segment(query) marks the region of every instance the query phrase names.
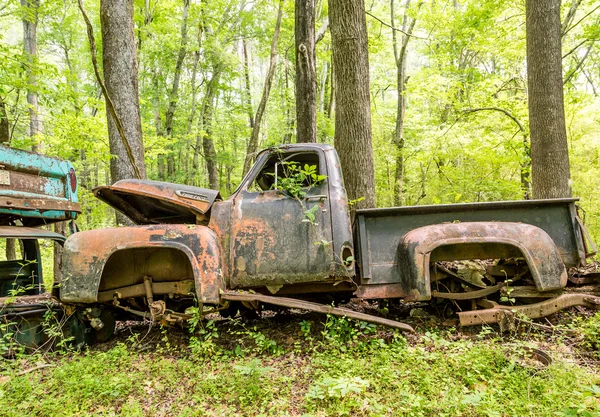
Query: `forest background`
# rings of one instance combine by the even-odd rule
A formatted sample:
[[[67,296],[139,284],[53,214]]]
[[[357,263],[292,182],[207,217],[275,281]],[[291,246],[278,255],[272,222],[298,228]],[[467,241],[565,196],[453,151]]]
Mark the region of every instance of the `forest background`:
[[[372,133],[377,206],[431,204],[524,199],[523,178],[528,176],[528,117],[525,30],[525,1],[365,1],[368,36]],[[147,178],[209,187],[211,180],[206,160],[215,163],[219,188],[224,198],[233,192],[240,181],[271,61],[274,69],[271,89],[260,125],[259,148],[296,141],[296,105],[295,2],[284,1],[279,39],[273,42],[280,3],[264,0],[135,0],[134,5],[134,29],[139,70],[139,95]],[[24,1],[0,0],[0,134],[0,142],[19,148],[32,149],[73,161],[78,173],[84,211],[78,224],[85,230],[115,224],[109,208],[94,200],[91,189],[110,182],[110,156],[105,105],[93,68],[86,26],[77,2],[64,0]],[[597,242],[600,238],[600,97],[600,0],[575,0],[562,2],[561,33],[566,122],[573,192],[580,199],[586,222]],[[317,141],[333,144],[335,108],[331,38],[326,0],[315,4]],[[99,57],[102,53],[99,2],[84,3],[95,33]],[[398,141],[395,137],[399,96],[405,99],[401,161],[399,165]],[[37,49],[35,56],[24,51],[24,31],[35,22]],[[31,132],[31,93],[38,100],[36,132]],[[404,84],[398,89],[399,60],[404,52]],[[396,187],[398,169],[403,169],[400,191]],[[212,143],[216,153],[207,153],[206,143]]]

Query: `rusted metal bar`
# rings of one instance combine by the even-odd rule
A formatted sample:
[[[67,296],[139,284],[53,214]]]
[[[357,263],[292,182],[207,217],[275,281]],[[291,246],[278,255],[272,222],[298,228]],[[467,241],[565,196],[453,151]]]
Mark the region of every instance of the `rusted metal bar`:
[[[153,295],[176,294],[188,294],[194,292],[194,280],[185,280],[181,281],[151,282],[151,292]],[[104,291],[98,293],[98,302],[105,302],[113,300],[113,296],[116,294],[118,298],[122,298],[122,299],[147,295],[146,294],[146,282],[138,284]]]
[[[592,273],[581,276],[573,276],[569,277],[568,281],[576,285],[583,285],[596,283],[599,279],[600,278],[600,274],[598,273]]]
[[[68,201],[47,199],[24,198],[2,197],[0,200],[0,207],[12,209],[27,210],[49,210],[70,211],[80,213],[81,209],[80,204]]]
[[[579,306],[583,306],[598,310],[600,307],[600,297],[593,296],[586,294],[563,294],[563,295],[541,302],[533,304],[521,306],[504,306],[488,300],[484,305],[492,307],[487,309],[462,312],[458,313],[461,326],[479,325],[486,324],[499,323],[514,315],[514,313],[519,312],[532,319],[548,316],[568,307]]]
[[[412,326],[392,320],[357,312],[342,308],[329,306],[297,299],[281,297],[276,297],[257,294],[234,292],[225,292],[222,296],[223,299],[234,301],[257,301],[265,303],[311,311],[354,319],[368,322],[394,328],[408,332],[415,332]]]
[[[487,296],[492,294],[500,290],[504,285],[503,283],[483,289],[474,291],[457,293],[449,293],[441,292],[434,290],[432,292],[432,296],[440,298],[456,300],[466,300],[475,299]]]

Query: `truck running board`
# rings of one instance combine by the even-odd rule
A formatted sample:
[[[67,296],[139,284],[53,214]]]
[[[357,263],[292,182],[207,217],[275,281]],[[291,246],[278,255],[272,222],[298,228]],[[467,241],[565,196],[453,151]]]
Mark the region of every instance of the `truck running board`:
[[[413,327],[407,324],[379,317],[353,311],[348,309],[330,306],[302,300],[290,298],[270,296],[259,294],[240,292],[226,292],[221,295],[222,299],[232,301],[249,302],[256,301],[264,303],[311,311],[354,319],[394,328],[404,331],[415,333]]]

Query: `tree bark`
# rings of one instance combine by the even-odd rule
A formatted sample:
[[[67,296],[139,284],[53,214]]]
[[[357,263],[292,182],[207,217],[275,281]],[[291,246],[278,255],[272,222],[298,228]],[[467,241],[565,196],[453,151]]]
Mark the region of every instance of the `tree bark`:
[[[119,120],[127,122],[122,125],[125,141],[121,136],[118,130],[117,123],[107,108],[107,114],[109,141],[111,155],[110,170],[112,182],[134,177],[136,173],[132,163],[136,164],[141,179],[146,177],[139,102],[137,53],[134,34],[133,13],[133,0],[100,0],[100,16],[103,44],[102,54],[105,84],[108,95],[114,106],[114,110]],[[124,141],[128,143],[133,161],[128,161],[129,156]],[[117,216],[117,223],[127,223],[124,217]]]
[[[118,117],[127,123],[123,125],[126,137],[133,153],[134,159],[142,177],[145,178],[144,150],[142,136],[139,102],[138,79],[138,68],[133,25],[133,5],[132,0],[101,0],[100,11],[103,45],[102,55],[105,81],[106,88],[113,103]],[[127,153],[120,137],[114,120],[111,114],[107,112],[110,151],[114,157],[110,160],[111,181],[134,177],[133,167],[127,161]]]
[[[243,172],[242,176],[245,176],[249,169],[254,159],[258,146],[258,142],[261,122],[269,96],[273,78],[275,72],[277,60],[277,49],[283,13],[284,0],[280,0],[279,5],[275,29],[271,46],[269,66],[265,80],[261,100],[257,109],[253,128],[250,140],[249,141],[243,168]]]
[[[6,239],[5,255],[7,261],[16,260],[17,260],[17,253],[16,249],[17,241],[16,239]]]
[[[369,81],[369,69],[366,18],[363,0],[329,0],[329,10],[330,30],[332,38],[335,91],[335,130],[334,143],[339,154],[349,201],[365,198],[355,204],[355,208],[376,207],[373,158],[372,150]]]
[[[571,196],[570,177],[570,170],[564,111],[561,39],[560,0],[526,0],[526,42],[527,46],[528,98],[531,138],[532,180],[534,198],[558,198]]]
[[[165,118],[165,129],[169,142],[168,146],[169,152],[167,158],[167,172],[169,176],[173,176],[175,173],[175,163],[173,151],[173,120],[177,104],[180,79],[184,61],[187,53],[187,42],[188,38],[187,33],[187,29],[189,13],[190,0],[183,0],[183,6],[181,26],[181,41],[173,77],[173,83],[169,95],[169,104]]]
[[[24,49],[26,62],[25,69],[27,80],[27,97],[29,117],[29,136],[35,139],[37,135],[43,134],[43,125],[38,98],[37,87],[38,89],[37,74],[37,36],[38,12],[40,5],[40,0],[21,0],[21,5],[26,11],[25,15],[22,21],[23,25],[24,41]],[[32,146],[32,151],[37,152],[42,152],[43,145],[38,139]]]
[[[10,127],[8,118],[8,114],[6,108],[6,104],[3,98],[0,95],[0,144],[10,144]]]
[[[309,143],[316,142],[316,97],[317,91],[315,41],[315,5],[314,0],[295,1],[295,40],[296,62],[296,106],[297,132],[296,139],[297,143]]]

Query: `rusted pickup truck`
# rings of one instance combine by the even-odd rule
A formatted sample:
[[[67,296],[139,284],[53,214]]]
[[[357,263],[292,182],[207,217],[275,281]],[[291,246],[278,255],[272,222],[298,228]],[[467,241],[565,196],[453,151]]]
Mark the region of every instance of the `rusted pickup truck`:
[[[535,318],[571,305],[598,306],[598,299],[587,294],[564,292],[568,281],[567,268],[583,264],[588,254],[583,227],[576,214],[575,199],[481,203],[357,210],[352,214],[346,196],[338,155],[332,146],[317,144],[298,144],[266,149],[258,155],[255,164],[229,199],[222,199],[217,191],[184,185],[142,180],[125,180],[95,189],[95,195],[134,221],[138,226],[80,232],[70,236],[65,245],[63,280],[59,295],[63,302],[108,308],[124,316],[135,316],[168,322],[188,319],[187,308],[199,304],[201,313],[220,311],[224,316],[234,314],[241,308],[256,308],[269,304],[327,312],[393,325],[407,330],[410,326],[330,306],[333,301],[357,297],[369,299],[402,299],[406,301],[450,301],[455,305],[464,305],[459,321],[464,325],[500,321],[517,308]],[[446,261],[491,259],[478,276],[460,273]],[[519,300],[546,299],[551,300],[515,307]]]

